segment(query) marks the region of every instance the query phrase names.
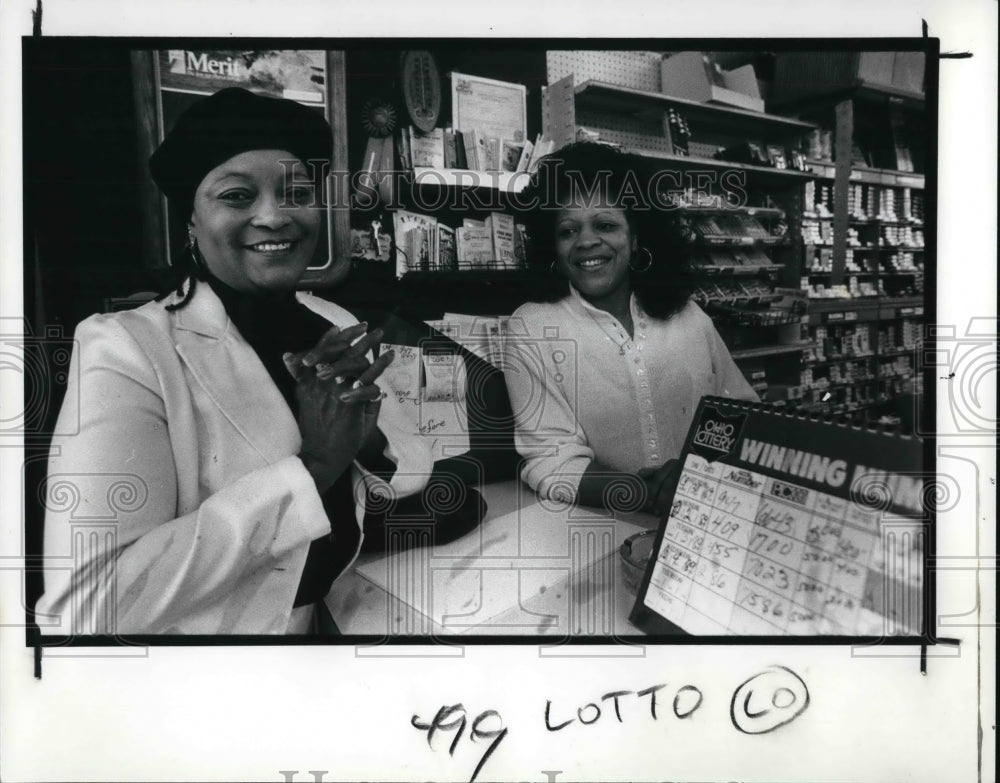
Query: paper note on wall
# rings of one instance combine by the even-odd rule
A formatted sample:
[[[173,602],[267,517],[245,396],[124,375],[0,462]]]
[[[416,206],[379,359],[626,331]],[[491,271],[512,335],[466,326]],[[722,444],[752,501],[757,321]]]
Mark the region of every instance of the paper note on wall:
[[[388,350],[394,350],[397,356],[382,375],[383,386],[414,424],[414,436],[430,439],[432,456],[435,461],[469,452],[470,446],[465,398],[466,372],[464,360],[455,354],[425,356],[419,347],[403,345],[381,344],[380,355]],[[427,379],[427,386],[422,388],[421,377],[422,368]]]
[[[390,344],[380,344],[380,356],[391,349],[396,354],[391,364],[385,369],[380,378],[382,388],[389,392],[399,405],[403,406],[411,416],[415,417],[415,410],[420,401],[421,375],[421,349],[413,346]]]
[[[428,322],[431,326],[441,331],[475,355],[496,367],[501,368],[508,317],[477,316],[452,313],[446,313],[440,321]]]
[[[467,376],[465,362],[461,356],[453,353],[441,354],[425,354],[423,356],[425,384],[423,391],[423,400],[428,401],[451,401],[464,400],[465,396]]]
[[[434,439],[431,448],[435,460],[466,453],[470,447],[468,433],[466,402],[466,390],[467,374],[464,359],[458,354],[425,354],[423,358],[425,383],[420,408],[420,421],[419,426],[421,434]]]
[[[470,450],[466,405],[465,401],[424,400],[419,407],[419,421],[418,428],[421,436],[431,439],[431,448],[432,456],[435,461],[464,454]]]

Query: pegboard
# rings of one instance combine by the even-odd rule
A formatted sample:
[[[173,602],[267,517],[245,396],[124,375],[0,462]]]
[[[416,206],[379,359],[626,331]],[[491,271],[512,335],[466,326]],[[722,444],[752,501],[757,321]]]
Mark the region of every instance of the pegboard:
[[[655,119],[632,117],[625,117],[618,113],[577,108],[577,125],[598,132],[602,140],[620,144],[631,150],[641,150],[666,153],[672,153],[672,148],[668,140],[664,135],[662,122]]]
[[[551,84],[573,73],[576,85],[591,79],[633,89],[660,92],[662,53],[645,51],[554,50],[546,52],[547,83]]]
[[[696,157],[712,159],[717,151],[721,148],[716,144],[702,143],[688,140],[688,149],[690,157]]]

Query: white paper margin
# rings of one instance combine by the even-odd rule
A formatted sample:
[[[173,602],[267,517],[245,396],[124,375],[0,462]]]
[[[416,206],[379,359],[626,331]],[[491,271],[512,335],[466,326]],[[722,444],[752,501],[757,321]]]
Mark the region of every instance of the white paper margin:
[[[4,780],[287,780],[281,770],[298,771],[293,780],[467,780],[487,743],[463,739],[453,758],[444,749],[452,735],[437,736],[433,751],[409,720],[414,713],[428,720],[441,705],[462,702],[472,718],[487,708],[499,711],[510,732],[481,772],[479,780],[669,780],[958,781],[993,779],[995,650],[995,564],[986,556],[981,573],[967,571],[939,581],[939,612],[967,612],[979,597],[983,625],[940,630],[963,641],[958,655],[932,647],[925,677],[911,648],[900,658],[853,658],[849,648],[650,647],[642,658],[542,658],[537,647],[466,647],[460,658],[406,658],[407,648],[392,648],[399,657],[359,658],[351,647],[154,648],[141,657],[46,657],[42,681],[32,678],[32,654],[19,627],[0,628],[0,776]],[[509,4],[476,14],[467,3],[177,2],[50,2],[44,4],[45,35],[314,35],[347,36],[402,35],[489,36],[736,36],[740,37],[917,36],[923,18],[945,51],[972,51],[974,58],[941,62],[938,321],[964,331],[973,316],[996,317],[996,4],[992,2],[681,3]],[[7,2],[1,7],[0,220],[3,277],[0,310],[5,318],[21,315],[20,36],[30,34],[32,2]],[[775,662],[791,668],[807,683],[812,703],[799,719],[770,734],[750,737],[732,728],[728,705],[739,683]],[[975,513],[982,556],[995,552],[995,456],[989,449],[965,450],[962,438],[943,438],[966,467],[958,472],[979,500],[939,519],[939,550],[965,557]],[[20,546],[20,456],[2,447],[0,621],[15,624],[21,615],[15,554]],[[576,709],[596,700],[605,712],[597,723],[549,733],[542,722],[546,699],[553,700],[553,721],[576,717]],[[622,701],[622,723],[600,696],[614,690],[636,690],[665,682],[656,722],[648,712],[649,697]],[[671,700],[683,684],[699,687],[705,701],[693,719],[673,718]],[[4,377],[3,410],[18,410],[21,390]],[[995,393],[996,366],[982,393]],[[949,399],[944,380],[938,391],[941,406]]]

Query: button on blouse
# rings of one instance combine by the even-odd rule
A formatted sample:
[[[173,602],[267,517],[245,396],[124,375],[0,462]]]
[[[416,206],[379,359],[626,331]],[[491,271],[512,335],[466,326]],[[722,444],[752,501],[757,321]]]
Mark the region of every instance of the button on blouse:
[[[610,469],[633,473],[644,467],[656,467],[680,454],[697,403],[705,393],[757,400],[757,396],[736,366],[710,320],[693,301],[666,321],[648,316],[633,296],[630,306],[635,329],[633,339],[613,316],[591,305],[572,288],[568,296],[556,303],[526,303],[513,314],[509,328],[506,379],[516,420],[515,444],[526,462],[521,477],[545,497],[549,486],[575,485],[594,458]]]

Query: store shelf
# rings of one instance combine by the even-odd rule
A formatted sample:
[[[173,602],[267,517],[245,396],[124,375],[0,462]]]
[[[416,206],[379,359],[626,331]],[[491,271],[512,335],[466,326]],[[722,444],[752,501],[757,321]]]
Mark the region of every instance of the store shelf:
[[[883,297],[880,304],[881,316],[884,319],[902,318],[914,316],[923,316],[925,300],[923,296],[917,296],[913,297],[904,297],[888,299]]]
[[[799,313],[780,309],[754,309],[727,304],[721,300],[716,299],[705,302],[698,302],[717,325],[729,328],[769,328],[794,325],[800,324],[803,316]],[[778,301],[781,297],[773,297],[768,301]]]
[[[875,276],[878,272],[867,270],[849,270],[845,269],[843,273],[844,277],[855,276]],[[810,269],[803,272],[803,276],[820,276],[831,275],[833,274],[832,270],[816,270]]]
[[[778,169],[770,167],[758,166],[710,158],[678,155],[635,147],[629,147],[626,151],[648,160],[674,163],[679,171],[688,170],[710,170],[719,172],[734,171],[748,172],[758,178],[771,178],[780,181],[816,179],[813,173],[790,169]]]
[[[746,110],[717,104],[703,103],[652,92],[628,88],[594,80],[587,80],[575,86],[578,105],[583,107],[616,112],[638,116],[654,116],[659,119],[665,109],[674,108],[682,112],[689,123],[723,124],[737,133],[742,133],[752,137],[760,135],[762,131],[791,136],[801,135],[816,129],[814,124],[791,118]]]
[[[781,264],[770,264],[762,265],[722,265],[718,266],[700,265],[695,265],[694,272],[708,276],[747,276],[758,275],[762,273],[775,272],[784,269],[785,265]]]
[[[879,351],[877,355],[879,359],[900,356],[913,356],[917,350],[916,346],[915,347],[896,349],[889,351]]]
[[[823,384],[814,384],[801,387],[804,392],[823,391],[837,389],[854,387],[862,384],[873,383],[882,379],[875,376],[870,376],[849,381],[840,381]]]
[[[900,221],[902,220],[889,221],[876,218],[858,219],[855,218],[848,221],[849,225],[853,227],[886,227],[924,229],[925,225],[923,222]]]
[[[700,207],[679,205],[674,207],[684,214],[693,216],[704,215],[741,214],[751,217],[781,219],[785,218],[785,211],[779,208],[743,206],[731,207]]]
[[[922,297],[900,297],[896,298],[880,297],[863,297],[865,298],[845,299],[830,298],[826,299],[810,299],[810,313],[822,313],[840,310],[844,311],[870,309],[889,306],[904,306],[912,304],[922,304]]]
[[[810,299],[810,313],[825,313],[840,310],[859,310],[864,309],[877,308],[880,297],[871,297],[850,299],[842,298],[832,298],[818,298]]]
[[[922,316],[924,312],[924,296],[909,296],[905,297],[871,297],[851,299],[809,299],[809,323],[812,325],[837,322],[868,322],[914,316]]]
[[[801,362],[801,367],[805,369],[839,364],[854,363],[859,363],[876,358],[875,354],[859,354],[855,355],[841,355],[834,357],[829,357],[819,360],[809,360]]]
[[[524,281],[530,278],[531,273],[523,269],[471,269],[447,270],[409,271],[400,278],[400,282],[450,282],[473,281],[481,282],[500,281]]]
[[[871,277],[875,276],[884,277],[896,277],[920,275],[924,273],[923,269],[918,268],[910,270],[849,270],[845,269],[843,273],[843,277]],[[815,277],[832,275],[832,270],[816,270],[810,269],[803,272],[801,276]]]
[[[814,342],[804,342],[792,344],[767,346],[756,348],[734,350],[731,353],[732,358],[736,361],[746,360],[771,356],[801,352],[808,349],[818,347],[818,344]]]
[[[779,247],[788,246],[791,244],[784,238],[779,237],[767,238],[742,237],[710,238],[699,237],[691,247],[695,249],[722,248],[728,247],[739,248],[764,247]]]
[[[858,80],[857,84],[854,89],[853,96],[867,102],[882,104],[887,101],[895,105],[899,105],[911,109],[923,109],[926,103],[924,93],[906,89],[896,86],[862,80]]]
[[[852,246],[848,245],[847,250],[858,252],[925,252],[926,246],[882,246],[878,247],[864,246]]]
[[[819,178],[833,180],[835,176],[835,164],[831,161],[825,161],[810,159],[807,158],[805,162],[807,169],[813,173],[813,175]]]
[[[866,285],[880,280],[886,293],[848,299],[810,298],[806,333],[815,340],[819,327],[827,327],[832,340],[852,332],[870,337],[869,353],[826,356],[799,363],[805,374],[831,375],[838,366],[842,369],[837,381],[812,390],[809,400],[827,396],[827,401],[811,403],[810,408],[834,417],[845,416],[856,422],[876,418],[885,403],[893,403],[905,373],[889,376],[884,373],[899,370],[899,365],[915,363],[913,349],[876,351],[874,338],[894,323],[898,335],[903,326],[901,319],[920,320],[925,308],[923,295],[900,296],[900,292],[921,291],[925,248],[886,244],[889,239],[917,242],[928,227],[919,216],[926,179],[922,173],[864,166],[842,158],[839,162],[809,158],[805,166],[817,177],[816,194],[826,205],[825,210],[804,199],[814,212],[801,215],[805,233],[825,237],[831,244],[821,243],[823,262],[832,249],[845,255],[833,260],[845,283],[853,278]],[[909,107],[914,111],[923,111],[924,97],[915,92],[859,82],[825,98],[825,104],[807,99],[788,102],[782,110],[814,111],[830,120],[834,103],[853,100],[855,117],[876,111],[876,104]],[[802,277],[810,284],[828,284],[833,277],[832,270],[809,269],[816,254],[803,240]],[[867,141],[859,138],[851,117],[838,114],[831,130],[843,141],[845,136],[863,146]],[[891,132],[887,113],[879,107],[877,116],[863,118],[883,125],[886,133]],[[886,190],[896,189],[895,212],[886,209]],[[859,399],[880,390],[890,390],[877,400]],[[897,191],[910,188],[910,211],[903,212],[908,199]],[[840,177],[848,179],[848,193],[839,192]],[[823,342],[828,346],[850,351],[851,345]],[[866,201],[850,203],[858,190]],[[850,369],[858,377],[842,380]],[[892,157],[878,158],[891,166]],[[922,157],[911,148],[914,161]],[[907,126],[915,118],[907,115]],[[847,269],[848,264],[862,269]]]
[[[485,188],[510,193],[518,193],[528,185],[531,176],[526,172],[505,172],[495,171],[489,172],[458,169],[415,167],[413,173],[413,185],[464,188]]]
[[[915,189],[925,189],[925,179],[923,174],[886,169],[879,169],[854,166],[851,171],[849,178],[852,183],[869,184],[896,187],[909,187]],[[813,176],[831,180],[835,178],[835,163],[828,161],[822,161],[807,159],[805,164]]]
[[[795,405],[795,410],[810,413],[825,413],[829,415],[836,415],[856,412],[869,409],[881,404],[875,401],[860,403],[833,403],[816,401],[818,402],[804,403]],[[794,404],[796,401],[789,401]]]

